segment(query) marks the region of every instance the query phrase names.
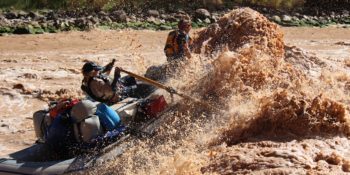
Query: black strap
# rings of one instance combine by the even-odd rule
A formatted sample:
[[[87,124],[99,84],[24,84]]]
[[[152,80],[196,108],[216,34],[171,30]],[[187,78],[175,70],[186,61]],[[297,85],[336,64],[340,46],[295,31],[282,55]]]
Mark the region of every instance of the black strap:
[[[76,123],[78,134],[78,139],[81,143],[83,140],[83,138],[81,130],[81,122],[77,123]]]
[[[40,125],[40,129],[43,135],[43,137],[44,139],[46,135],[47,127],[45,121],[46,115],[49,113],[45,113],[43,119],[41,121]]]
[[[184,41],[185,43],[187,42],[186,39],[186,34],[185,34],[181,32],[179,32],[176,39],[177,44],[179,48],[179,50],[177,54],[180,56],[184,56],[185,55],[184,50]]]
[[[175,33],[172,43],[174,44],[178,37],[179,32],[176,30]],[[177,44],[178,44],[178,43],[177,42]]]

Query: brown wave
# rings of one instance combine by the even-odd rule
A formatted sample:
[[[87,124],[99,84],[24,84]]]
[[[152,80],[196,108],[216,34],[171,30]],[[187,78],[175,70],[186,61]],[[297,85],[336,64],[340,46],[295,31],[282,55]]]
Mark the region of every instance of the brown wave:
[[[243,124],[239,121],[232,122],[229,128],[223,132],[216,144],[224,142],[230,145],[241,142],[248,138],[263,136],[268,139],[270,137],[282,137],[287,138],[292,136],[292,138],[306,138],[312,136],[332,136],[341,135],[350,136],[350,118],[345,105],[327,98],[323,98],[321,95],[312,99],[300,96],[298,97],[292,95],[285,91],[279,92],[270,97],[261,99],[262,103],[261,109],[256,116],[250,116],[251,120]]]

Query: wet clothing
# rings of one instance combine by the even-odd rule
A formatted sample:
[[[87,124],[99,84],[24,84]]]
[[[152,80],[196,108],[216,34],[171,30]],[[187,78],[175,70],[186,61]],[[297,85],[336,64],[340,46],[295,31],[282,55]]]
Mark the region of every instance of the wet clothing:
[[[185,52],[184,48],[186,43],[187,43],[189,47],[191,46],[193,41],[189,34],[186,34],[181,31],[177,30],[170,32],[168,35],[166,43],[164,50],[165,53],[167,58],[167,61],[173,61],[171,60],[181,59],[185,57]]]
[[[125,76],[120,78],[116,77],[117,79],[112,82],[111,82],[110,78],[103,74],[100,74],[99,76],[93,77],[88,80],[83,80],[81,88],[90,98],[90,100],[97,101],[111,105],[125,98],[130,97],[139,98],[140,94],[142,97],[142,91],[147,91],[147,88],[146,88],[142,90],[138,90],[136,89],[138,86],[135,78],[130,76]]]
[[[112,83],[108,77],[103,75],[98,75],[100,76],[90,78],[89,80],[85,81],[83,79],[82,90],[85,92],[90,96],[93,100],[105,103],[110,104],[116,103],[118,101],[119,97],[117,90],[117,85]]]

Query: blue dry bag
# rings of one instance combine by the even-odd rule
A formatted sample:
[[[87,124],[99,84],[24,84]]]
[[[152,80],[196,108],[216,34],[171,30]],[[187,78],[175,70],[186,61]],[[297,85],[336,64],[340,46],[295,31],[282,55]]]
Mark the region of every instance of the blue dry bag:
[[[100,103],[97,107],[96,114],[98,116],[101,123],[104,128],[108,131],[110,131],[117,128],[121,123],[120,117],[119,116],[116,111],[115,111],[111,108],[105,104],[104,103]]]

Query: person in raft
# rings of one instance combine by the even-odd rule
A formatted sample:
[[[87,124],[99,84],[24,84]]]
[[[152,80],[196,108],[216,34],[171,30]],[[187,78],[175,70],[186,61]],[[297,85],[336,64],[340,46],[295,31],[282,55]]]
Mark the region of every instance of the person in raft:
[[[114,104],[119,101],[121,97],[118,90],[118,83],[120,76],[120,70],[117,66],[115,68],[113,80],[108,76],[113,67],[115,60],[103,67],[102,67],[93,62],[87,62],[83,65],[82,69],[82,73],[84,77],[82,81],[81,89],[92,99],[109,105]]]

